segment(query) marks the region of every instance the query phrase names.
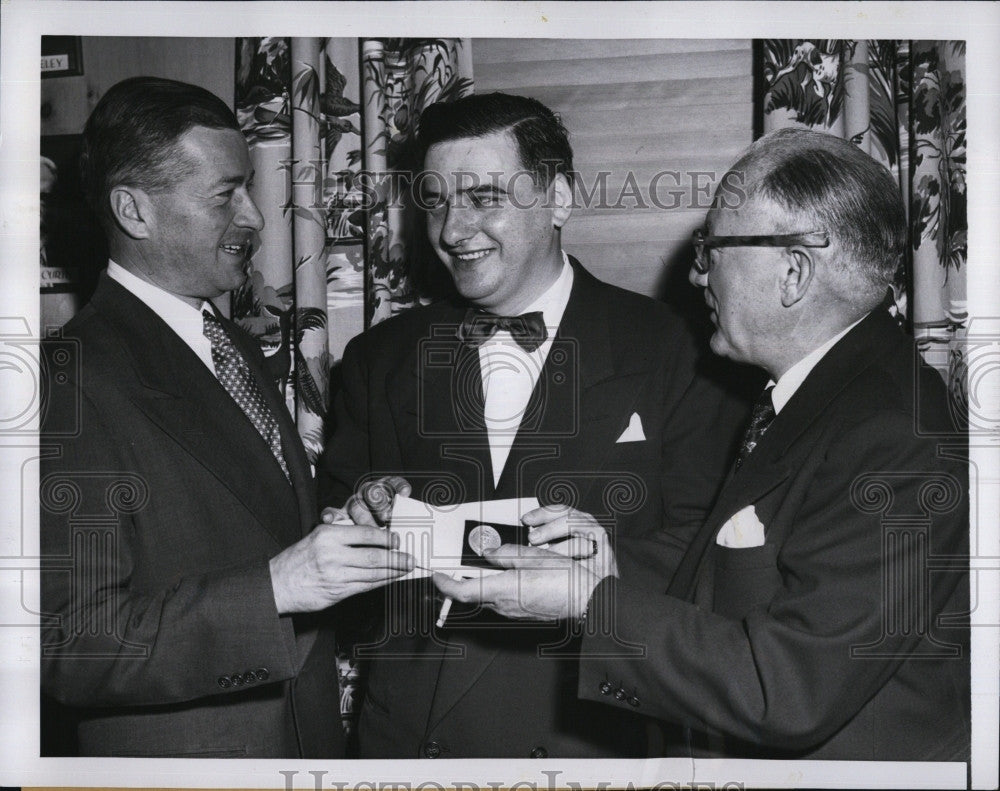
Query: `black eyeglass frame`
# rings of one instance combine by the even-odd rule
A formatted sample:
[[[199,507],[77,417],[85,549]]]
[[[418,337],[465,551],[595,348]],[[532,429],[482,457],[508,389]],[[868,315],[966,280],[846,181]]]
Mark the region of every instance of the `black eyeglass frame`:
[[[699,274],[707,274],[710,269],[710,262],[705,257],[705,249],[728,247],[783,247],[798,246],[812,248],[824,248],[830,245],[829,233],[825,231],[816,231],[782,234],[760,235],[743,235],[721,236],[705,235],[701,229],[696,229],[691,236],[695,252],[694,267]]]

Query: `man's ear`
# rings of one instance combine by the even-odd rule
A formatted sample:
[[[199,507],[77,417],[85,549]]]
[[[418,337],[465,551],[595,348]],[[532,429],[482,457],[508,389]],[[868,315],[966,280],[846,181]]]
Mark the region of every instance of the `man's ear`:
[[[110,208],[116,223],[129,237],[136,239],[144,239],[150,237],[150,221],[152,217],[152,207],[147,194],[139,188],[121,185],[112,188],[109,195]]]
[[[786,266],[781,283],[781,299],[783,307],[790,307],[802,299],[806,294],[812,282],[815,272],[815,261],[810,250],[802,247],[795,246],[788,248],[785,258]]]
[[[552,208],[552,221],[555,228],[561,229],[570,217],[573,206],[573,190],[565,174],[556,173],[549,187],[549,198]]]

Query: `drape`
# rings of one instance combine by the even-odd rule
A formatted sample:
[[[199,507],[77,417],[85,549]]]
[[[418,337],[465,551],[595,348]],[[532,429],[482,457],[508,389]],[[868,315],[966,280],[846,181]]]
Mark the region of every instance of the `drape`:
[[[959,41],[840,40],[764,40],[756,41],[757,95],[761,132],[789,125],[805,126],[849,139],[883,164],[897,177],[907,207],[911,244],[896,285],[896,308],[909,322],[924,358],[942,372],[954,394],[964,401],[966,383],[963,344],[967,320],[966,271],[967,250],[965,42]]]
[[[238,119],[247,139],[255,175],[251,192],[266,222],[250,266],[246,284],[233,295],[232,316],[257,337],[283,390],[312,464],[322,451],[328,401],[329,355],[327,325],[326,252],[326,214],[323,198],[326,123],[320,105],[329,83],[321,38],[245,38],[237,40],[236,77],[236,106]]]

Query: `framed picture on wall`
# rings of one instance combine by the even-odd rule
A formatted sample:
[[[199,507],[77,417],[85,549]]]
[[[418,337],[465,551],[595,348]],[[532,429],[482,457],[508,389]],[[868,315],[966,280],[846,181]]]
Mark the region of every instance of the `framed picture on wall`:
[[[83,70],[81,38],[77,36],[41,36],[41,78],[47,78],[83,75]]]

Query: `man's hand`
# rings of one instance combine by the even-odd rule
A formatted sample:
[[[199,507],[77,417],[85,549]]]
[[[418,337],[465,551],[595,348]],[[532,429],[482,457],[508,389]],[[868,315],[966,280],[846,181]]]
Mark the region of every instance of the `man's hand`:
[[[527,540],[534,546],[542,546],[571,558],[587,561],[594,572],[602,576],[618,576],[617,564],[606,531],[592,515],[563,505],[555,506],[544,506],[525,513],[521,518],[522,523],[531,527]]]
[[[414,566],[415,560],[410,554],[395,551],[399,543],[398,536],[386,530],[373,527],[333,525],[324,523],[315,527],[311,533],[270,560],[270,571],[275,600],[279,614],[317,611],[351,596],[383,585],[409,572]]]
[[[558,551],[529,546],[505,545],[483,555],[491,563],[508,571],[471,580],[456,580],[441,574],[434,574],[434,583],[443,594],[461,602],[480,604],[508,618],[543,621],[580,618],[585,612],[592,592],[605,576],[617,576],[617,569],[607,533],[591,515],[562,506],[535,509],[522,517],[523,523],[536,526],[528,536],[532,545],[564,540]]]
[[[333,522],[337,515],[345,512],[356,525],[388,526],[391,514],[395,495],[409,496],[413,487],[401,476],[387,476],[376,480],[367,482],[345,502],[343,509],[325,508],[321,516],[324,522]]]

